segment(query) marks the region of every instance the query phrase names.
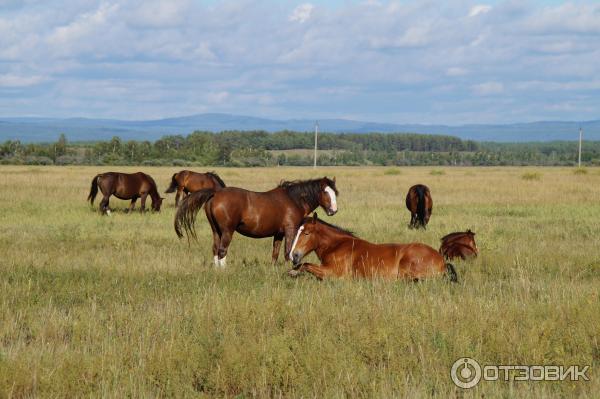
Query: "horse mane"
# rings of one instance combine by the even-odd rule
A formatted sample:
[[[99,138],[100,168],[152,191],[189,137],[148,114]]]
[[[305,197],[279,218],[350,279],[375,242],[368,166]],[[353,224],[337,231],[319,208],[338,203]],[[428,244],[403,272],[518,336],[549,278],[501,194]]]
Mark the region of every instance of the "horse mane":
[[[356,238],[358,238],[353,231],[345,229],[336,225],[327,222],[323,220],[316,218],[319,223],[324,225],[335,230],[340,233]],[[314,220],[313,217],[308,217],[306,218],[305,218],[302,224],[309,223],[310,223]]]
[[[474,236],[476,234],[471,231],[472,230],[468,230],[465,232],[454,232],[446,235],[440,239],[442,242],[457,238],[457,237],[466,235],[470,235]]]
[[[211,172],[206,172],[206,174],[216,180],[223,188],[227,186],[226,185],[224,181],[220,178],[220,176],[213,171],[209,171]]]
[[[292,181],[282,181],[278,186],[279,188],[283,188],[298,207],[303,208],[304,204],[308,204],[311,209],[315,209],[319,204],[319,197],[321,190],[321,181],[325,179],[327,185],[331,187],[337,195],[338,193],[334,181],[328,178],[318,178],[319,179],[306,180],[302,181],[298,180]]]

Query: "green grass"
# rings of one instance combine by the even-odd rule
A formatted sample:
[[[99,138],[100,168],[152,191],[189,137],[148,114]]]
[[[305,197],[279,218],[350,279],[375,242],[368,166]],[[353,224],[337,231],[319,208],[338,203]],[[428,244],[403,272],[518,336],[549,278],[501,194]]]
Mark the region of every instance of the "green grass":
[[[210,231],[202,213],[198,218],[198,244],[176,239],[173,229],[173,195],[169,195],[161,214],[117,213],[103,218],[85,202],[91,178],[104,168],[5,167],[0,170],[0,397],[76,397],[80,396],[355,397],[597,397],[600,387],[597,370],[600,362],[600,260],[598,253],[600,230],[600,173],[591,173],[574,180],[572,168],[543,168],[544,180],[534,186],[521,178],[527,168],[450,168],[445,179],[434,179],[427,168],[403,168],[401,175],[387,175],[384,168],[326,168],[216,169],[228,185],[266,191],[282,179],[308,178],[325,174],[337,177],[339,213],[327,220],[356,231],[358,235],[375,242],[425,242],[437,248],[441,236],[452,231],[473,229],[482,255],[473,262],[456,262],[460,284],[449,284],[443,279],[418,283],[340,280],[318,282],[309,276],[291,279],[285,274],[290,264],[270,265],[271,239],[255,240],[235,234],[228,256],[227,270],[213,270]],[[589,382],[483,382],[468,392],[454,386],[449,375],[452,362],[466,355],[484,364],[526,364],[591,365]],[[408,230],[409,214],[403,203],[407,188],[418,182],[429,185],[434,199],[433,217],[426,231]],[[144,168],[164,190],[175,168]],[[111,207],[124,209],[128,202],[111,199]]]
[[[438,176],[445,175],[445,171],[441,170],[431,170],[429,174],[433,176]]]

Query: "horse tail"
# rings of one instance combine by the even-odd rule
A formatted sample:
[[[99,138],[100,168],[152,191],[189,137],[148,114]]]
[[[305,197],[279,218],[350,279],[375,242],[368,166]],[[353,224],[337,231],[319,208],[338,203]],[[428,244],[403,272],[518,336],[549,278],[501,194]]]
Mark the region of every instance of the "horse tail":
[[[165,192],[166,193],[172,193],[176,191],[178,186],[177,180],[176,179],[177,173],[173,174],[170,185],[168,188]]]
[[[451,282],[457,283],[458,282],[458,278],[456,270],[453,264],[446,262],[446,271]]]
[[[184,230],[188,237],[196,238],[195,228],[194,226],[196,217],[198,212],[207,201],[215,195],[215,189],[203,189],[189,195],[181,201],[177,210],[174,222],[175,231],[178,237],[182,239]]]
[[[95,199],[98,192],[98,179],[101,175],[100,174],[95,176],[92,180],[91,185],[90,192],[87,199],[93,205]]]
[[[426,208],[425,199],[425,194],[426,194],[424,186],[420,185],[416,187],[416,191],[418,199],[417,204],[417,215],[419,220],[423,226],[424,228],[425,226],[425,206]]]

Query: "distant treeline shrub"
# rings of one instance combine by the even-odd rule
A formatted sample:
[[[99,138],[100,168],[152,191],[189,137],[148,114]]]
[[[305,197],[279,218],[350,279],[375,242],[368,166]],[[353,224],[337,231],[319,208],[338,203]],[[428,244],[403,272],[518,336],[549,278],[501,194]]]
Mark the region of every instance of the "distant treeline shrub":
[[[196,131],[186,136],[178,135],[165,136],[155,142],[145,141],[124,141],[117,137],[104,141],[76,143],[68,143],[64,134],[54,143],[22,143],[18,141],[6,141],[0,145],[0,164],[69,165],[73,164],[104,165],[137,165],[193,167],[208,166],[240,166],[251,167],[284,165],[297,166],[308,166],[313,164],[312,152],[314,137],[312,133],[285,131],[274,133],[262,131],[226,131],[218,133]],[[319,147],[318,164],[325,166],[348,165],[377,165],[398,166],[421,165],[428,166],[569,165],[574,165],[577,147],[575,142],[525,143],[479,143],[450,136],[401,133],[382,134],[378,133],[361,134],[351,133],[322,133],[319,137]],[[581,160],[587,165],[600,165],[600,142],[586,142]]]

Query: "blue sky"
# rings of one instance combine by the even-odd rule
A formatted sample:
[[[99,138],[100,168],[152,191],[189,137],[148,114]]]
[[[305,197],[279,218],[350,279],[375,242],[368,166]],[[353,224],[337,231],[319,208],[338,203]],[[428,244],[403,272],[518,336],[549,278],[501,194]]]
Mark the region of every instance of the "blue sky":
[[[505,123],[540,120],[600,120],[600,2],[520,1],[479,1],[459,0],[437,1],[344,1],[332,0],[296,1],[92,0],[0,0],[0,117],[23,116],[151,119],[209,112],[221,112],[273,118],[341,118],[400,123]]]

